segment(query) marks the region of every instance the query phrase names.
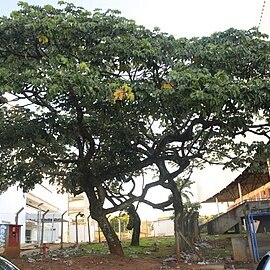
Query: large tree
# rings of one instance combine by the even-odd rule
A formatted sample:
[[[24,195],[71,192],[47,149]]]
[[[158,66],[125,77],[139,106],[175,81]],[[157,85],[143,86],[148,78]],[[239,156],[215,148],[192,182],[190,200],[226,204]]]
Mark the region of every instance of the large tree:
[[[176,177],[198,162],[229,162],[237,167],[246,159],[246,154],[253,155],[261,143],[251,146],[237,139],[249,131],[269,138],[269,42],[257,30],[241,31],[232,29],[200,39],[176,39],[157,30],[149,31],[113,11],[103,13],[97,10],[92,13],[65,3],[63,9],[56,9],[49,5],[41,7],[21,3],[21,10],[12,12],[10,16],[0,18],[0,94],[5,94],[9,102],[5,104],[5,99],[1,98],[0,181],[1,191],[16,183],[26,191],[47,177],[64,189],[76,195],[84,191],[89,199],[91,216],[97,221],[105,236],[111,252],[123,255],[121,244],[107,218],[107,213],[124,209],[136,200],[147,202],[152,206],[165,208],[173,204],[176,216],[176,229],[182,230],[182,211],[181,194],[175,182]],[[147,190],[158,185],[170,190],[174,198],[156,205],[145,198]],[[139,173],[148,166],[157,170],[158,178],[143,186],[141,194],[134,195]],[[110,206],[105,209],[104,200],[110,201]],[[124,185],[130,187],[124,191]]]
[[[123,254],[120,243],[106,216],[109,212],[124,209],[136,199],[133,195],[124,206],[122,198],[117,198],[118,205],[113,200],[115,193],[124,182],[133,181],[132,176],[139,170],[152,164],[155,156],[147,157],[138,146],[141,134],[147,134],[147,128],[143,120],[151,115],[156,119],[155,111],[158,105],[153,104],[153,109],[138,102],[140,97],[151,102],[151,91],[155,86],[152,70],[153,64],[158,72],[155,62],[161,57],[162,47],[170,46],[175,40],[159,33],[149,31],[131,21],[117,15],[117,12],[109,11],[105,13],[98,11],[92,13],[67,3],[63,9],[56,9],[48,5],[42,8],[21,3],[21,10],[12,12],[9,18],[2,17],[0,33],[2,44],[0,50],[0,85],[1,93],[10,93],[6,98],[13,100],[6,106],[2,106],[1,131],[1,190],[5,190],[8,186],[18,183],[26,191],[47,177],[52,181],[56,181],[66,190],[75,194],[86,192],[90,203],[90,212],[93,218],[97,220],[107,240],[112,253]],[[105,196],[111,203],[112,207],[104,211]],[[142,196],[147,193],[145,187]]]

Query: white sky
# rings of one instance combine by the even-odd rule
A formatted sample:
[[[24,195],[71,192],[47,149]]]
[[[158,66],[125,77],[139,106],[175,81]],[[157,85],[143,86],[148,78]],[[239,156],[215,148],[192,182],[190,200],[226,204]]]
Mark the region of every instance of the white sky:
[[[176,36],[183,36],[187,37],[208,35],[216,31],[222,31],[232,27],[240,29],[247,29],[259,25],[260,17],[263,5],[263,0],[166,0],[132,0],[78,0],[68,1],[65,2],[71,2],[78,6],[82,6],[90,11],[96,8],[102,8],[105,12],[108,8],[121,10],[123,16],[134,20],[139,24],[145,25],[148,28],[153,29],[154,25],[160,27],[162,31],[167,32]],[[10,0],[8,1],[1,1],[0,10],[0,15],[7,15],[13,10],[17,8],[17,0]],[[40,5],[49,4],[56,5],[58,0],[28,0],[27,3]]]
[[[178,37],[188,37],[209,35],[214,32],[219,31],[223,31],[232,27],[239,29],[248,29],[259,26],[260,19],[264,0],[166,0],[100,0],[76,0],[70,1],[66,0],[66,2],[71,2],[78,6],[82,6],[90,11],[96,8],[100,8],[105,11],[108,9],[117,9],[121,11],[123,16],[134,20],[150,29],[157,26],[163,31]],[[196,199],[203,200],[213,195],[228,184],[229,182],[233,181],[238,174],[236,173],[232,174],[228,171],[219,170],[213,167],[210,167],[203,171],[196,172],[193,178],[198,182],[193,191]],[[0,8],[0,16],[9,14],[13,9],[18,9],[16,0],[10,0],[6,1],[1,1]],[[263,29],[268,29],[270,35],[270,23],[267,18],[266,11],[270,15],[270,0],[267,0],[262,22]],[[40,5],[51,4],[55,6],[58,1],[54,0],[41,1],[29,0],[28,3]],[[153,212],[149,215],[148,207],[144,207],[140,211],[144,218],[152,219],[157,212]],[[217,212],[216,208],[208,208],[201,210],[203,214],[212,214]],[[166,193],[160,194],[156,193],[159,199],[163,198],[166,199],[168,195]]]

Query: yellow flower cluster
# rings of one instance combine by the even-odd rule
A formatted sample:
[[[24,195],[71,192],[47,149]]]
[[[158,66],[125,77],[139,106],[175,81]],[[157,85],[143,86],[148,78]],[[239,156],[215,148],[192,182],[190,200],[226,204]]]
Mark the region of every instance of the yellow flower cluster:
[[[172,84],[168,83],[164,83],[161,88],[164,89],[172,89],[173,88]]]
[[[42,44],[47,44],[49,41],[48,37],[44,35],[39,35],[38,38],[38,42]]]
[[[125,84],[120,88],[118,88],[114,91],[113,98],[114,101],[121,100],[119,101],[128,100],[133,101],[135,100],[135,96],[133,92],[132,91],[131,87],[130,87],[126,84]]]

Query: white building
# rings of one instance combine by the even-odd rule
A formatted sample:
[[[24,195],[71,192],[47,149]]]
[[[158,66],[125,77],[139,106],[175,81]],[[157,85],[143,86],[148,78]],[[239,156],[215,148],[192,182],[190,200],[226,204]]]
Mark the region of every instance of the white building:
[[[68,203],[68,198],[67,194],[61,194],[57,193],[56,187],[45,182],[41,185],[36,185],[34,190],[26,194],[26,219],[25,238],[25,242],[30,243],[51,242],[59,242],[61,237],[61,223],[62,215],[67,211]],[[63,217],[64,221],[65,219],[64,226],[63,240],[67,242],[68,218],[66,214]],[[44,220],[44,224],[43,235],[42,234],[42,220]]]
[[[95,233],[98,229],[98,227],[97,222],[93,220],[90,216],[89,206],[89,202],[87,197],[85,193],[76,196],[75,197],[71,195],[68,196],[68,216],[70,217],[69,230],[69,238],[70,242],[91,242],[95,240]],[[77,218],[78,234],[78,239],[76,239],[76,220]]]
[[[51,243],[60,242],[61,238],[61,221],[63,215],[63,241],[72,243],[79,242],[91,242],[95,240],[95,233],[98,228],[97,224],[90,216],[88,199],[84,193],[75,197],[66,193],[67,194],[58,194],[56,187],[45,182],[40,185],[36,185],[35,189],[28,193],[24,193],[21,189],[14,187],[9,188],[7,191],[0,195],[0,224],[16,224],[21,225],[21,243],[34,243],[38,245],[42,242],[45,243]],[[42,231],[42,221],[44,221],[43,227]]]
[[[45,182],[41,185],[37,185],[35,189],[29,193],[25,193],[20,189],[16,187],[10,187],[7,191],[0,195],[0,224],[16,224],[21,225],[21,243],[40,243],[42,236],[41,230],[42,226],[42,218],[44,213],[46,212],[44,225],[43,242],[58,242],[60,238],[60,224],[61,215],[67,210],[68,204],[68,199],[67,194],[58,194],[55,187]],[[67,240],[68,222],[65,222],[65,226],[64,240]]]

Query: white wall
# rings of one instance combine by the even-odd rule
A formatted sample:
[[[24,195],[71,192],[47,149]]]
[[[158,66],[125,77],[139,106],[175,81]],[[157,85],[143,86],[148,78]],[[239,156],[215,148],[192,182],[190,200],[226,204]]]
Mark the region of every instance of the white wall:
[[[87,242],[89,241],[88,232],[88,225],[86,224],[79,224],[78,227],[78,242]],[[69,236],[71,244],[76,242],[76,226],[72,224],[70,224],[69,231]],[[94,237],[94,231],[95,229],[93,225],[90,225],[90,234],[91,242],[95,240]]]
[[[162,220],[154,221],[153,224],[153,231],[155,236],[169,236],[174,235],[174,221],[171,219],[165,219],[167,220]]]

